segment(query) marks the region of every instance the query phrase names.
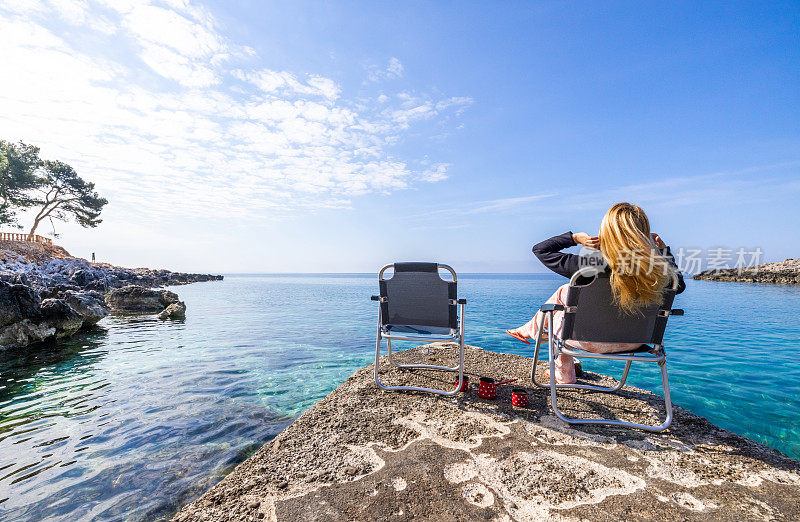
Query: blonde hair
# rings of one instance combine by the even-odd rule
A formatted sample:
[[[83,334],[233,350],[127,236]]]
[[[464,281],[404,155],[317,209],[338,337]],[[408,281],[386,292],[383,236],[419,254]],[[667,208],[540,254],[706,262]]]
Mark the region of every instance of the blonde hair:
[[[620,308],[628,313],[635,313],[652,304],[660,303],[663,298],[662,291],[676,275],[673,267],[659,251],[650,234],[650,225],[646,214],[640,207],[626,202],[614,204],[606,213],[601,224],[599,233],[601,253],[611,269],[610,282],[615,301]]]

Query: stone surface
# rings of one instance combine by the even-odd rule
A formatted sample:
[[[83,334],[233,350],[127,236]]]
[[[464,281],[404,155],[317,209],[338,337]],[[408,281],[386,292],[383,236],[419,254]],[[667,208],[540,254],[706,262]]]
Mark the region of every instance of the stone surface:
[[[428,520],[461,521],[465,520],[522,521],[547,520],[795,520],[800,518],[800,462],[720,428],[678,407],[672,428],[660,434],[601,426],[572,428],[552,415],[546,391],[530,386],[530,359],[469,348],[465,359],[472,384],[469,392],[450,397],[413,392],[382,391],[373,383],[371,366],[361,369],[215,486],[175,515],[175,520]],[[655,422],[663,412],[663,401],[648,392],[627,387],[620,395],[565,392],[558,402],[568,415],[615,415],[628,420]],[[452,374],[432,371],[404,371],[391,366],[384,357],[378,370],[384,383],[452,386]],[[455,346],[435,345],[431,356],[416,349],[398,353],[399,362],[423,361],[429,364],[454,364]],[[474,382],[482,375],[500,379],[519,378],[515,384],[499,386],[497,402],[477,398]],[[531,401],[528,410],[510,405],[510,387],[527,386]],[[585,370],[583,381],[610,383],[612,379]]]
[[[0,280],[0,348],[25,346],[30,344],[54,339],[58,340],[72,335],[82,328],[92,326],[109,312],[99,295],[92,292],[79,292],[72,290],[66,290],[48,293],[49,297],[43,299],[29,286],[18,284],[10,284]]]
[[[40,313],[41,300],[38,294],[30,287],[22,284],[16,284],[0,281],[0,327],[4,327],[21,321],[25,319],[39,319]]]
[[[105,296],[105,303],[112,312],[135,313],[155,313],[163,311],[172,304],[179,302],[178,296],[173,292],[166,290],[159,290],[147,288],[139,285],[128,285],[124,287],[112,289]]]
[[[82,317],[84,327],[95,325],[99,320],[105,317],[109,314],[109,310],[104,301],[102,295],[95,292],[79,292],[72,290],[63,291],[63,298],[66,303]]]
[[[56,299],[50,298],[42,301],[41,306],[41,313],[45,323],[55,329],[55,338],[59,339],[70,336],[79,330],[83,324],[83,317],[77,312],[63,299]]]
[[[179,301],[174,303],[169,304],[163,311],[159,313],[157,317],[161,320],[172,319],[184,319],[186,311],[186,306],[184,302]]]
[[[740,270],[734,269],[707,270],[693,276],[693,279],[713,281],[748,282],[782,284],[800,284],[800,258],[796,259],[787,259],[780,262],[768,263]]]

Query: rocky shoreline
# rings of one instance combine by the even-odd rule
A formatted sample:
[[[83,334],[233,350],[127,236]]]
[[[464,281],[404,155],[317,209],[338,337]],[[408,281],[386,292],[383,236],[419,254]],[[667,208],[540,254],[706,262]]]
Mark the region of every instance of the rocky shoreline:
[[[213,520],[491,520],[497,522],[547,520],[797,520],[800,516],[800,462],[721,428],[677,406],[672,428],[660,434],[602,426],[572,427],[555,418],[549,408],[547,392],[530,386],[530,358],[467,348],[465,359],[473,389],[453,397],[382,391],[374,384],[371,365],[359,370],[214,487],[175,514],[176,521]],[[609,416],[648,423],[663,413],[663,399],[648,392],[628,387],[620,394],[565,392],[558,402],[568,415]],[[510,386],[501,386],[497,402],[478,399],[474,389],[478,374],[499,379],[517,378],[530,395],[527,409],[510,405]],[[382,382],[450,386],[453,374],[431,371],[401,371],[384,358],[379,366]],[[427,356],[418,348],[398,353],[398,362],[422,361],[432,364],[454,364],[456,351],[453,345],[432,345],[433,353]],[[581,380],[609,385],[613,379],[586,371]]]
[[[155,288],[223,279],[222,275],[192,274],[142,268],[123,268],[104,263],[91,263],[84,259],[71,257],[62,247],[7,241],[0,241],[0,350],[67,338],[80,330],[93,327],[101,319],[111,313],[156,313],[160,319],[178,319],[184,316],[186,308],[174,292],[153,290]]]
[[[789,259],[779,262],[767,263],[742,269],[724,269],[706,270],[691,277],[696,280],[737,282],[768,283],[777,284],[800,284],[800,258],[796,259]]]

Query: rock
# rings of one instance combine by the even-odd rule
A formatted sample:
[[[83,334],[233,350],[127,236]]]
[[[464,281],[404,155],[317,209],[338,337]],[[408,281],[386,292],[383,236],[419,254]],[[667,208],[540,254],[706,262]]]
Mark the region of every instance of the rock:
[[[105,297],[105,302],[112,312],[145,313],[153,313],[160,312],[166,308],[171,304],[180,302],[176,293],[165,290],[155,290],[136,285],[127,285],[127,286],[111,290]]]
[[[107,292],[110,288],[108,281],[105,279],[98,279],[91,282],[84,286],[84,289],[98,291],[103,293]]]
[[[0,349],[26,346],[36,343],[44,341],[55,336],[56,329],[43,322],[35,323],[28,318],[5,327],[0,328]]]
[[[109,314],[109,309],[106,305],[101,295],[96,292],[78,292],[69,290],[64,293],[64,299],[69,305],[74,310],[82,317],[84,327],[95,325],[101,319],[105,317]]]
[[[79,330],[83,324],[83,317],[77,312],[63,299],[44,299],[41,304],[41,314],[45,323],[55,329],[55,336],[59,339],[70,336]]]
[[[35,321],[41,317],[40,309],[41,301],[38,293],[28,286],[0,281],[0,327],[6,326],[15,323],[28,319]]]
[[[72,335],[84,325],[84,315],[77,312],[66,300],[74,300],[76,304],[80,304],[81,309],[85,308],[86,317],[90,317],[94,314],[101,313],[97,306],[103,307],[94,296],[76,293],[70,290],[65,293],[70,297],[66,299],[48,298],[41,301],[37,292],[31,287],[0,282],[0,348],[25,346],[53,338],[60,339]]]
[[[93,271],[80,269],[73,273],[70,279],[74,284],[80,287],[84,287],[97,279],[97,275]]]
[[[60,285],[67,285],[81,289],[95,290],[105,293],[113,288],[120,288],[130,284],[148,287],[161,287],[169,285],[179,285],[197,282],[223,280],[222,275],[180,273],[162,269],[158,270],[143,268],[125,268],[102,263],[91,263],[84,259],[71,257],[68,253],[59,247],[52,247],[49,252],[40,249],[32,253],[27,244],[0,240],[0,280],[12,283],[28,285],[41,292]],[[60,296],[49,295],[42,298]]]
[[[60,246],[0,240],[0,349],[23,346],[55,338],[60,339],[70,335],[82,327],[94,325],[111,311],[127,313],[159,313],[165,318],[180,318],[184,316],[186,308],[175,293],[164,290],[153,290],[148,288],[224,279],[221,275],[176,273],[168,270],[155,270],[144,268],[125,268],[103,263],[91,263],[87,260],[73,257]]]
[[[178,301],[178,302],[169,304],[163,311],[159,313],[157,317],[161,320],[172,319],[185,319],[186,306],[184,302]]]
[[[72,284],[59,284],[48,288],[44,289],[39,292],[39,294],[42,299],[53,298],[63,298],[65,292],[70,291],[79,291],[82,289],[80,287]]]

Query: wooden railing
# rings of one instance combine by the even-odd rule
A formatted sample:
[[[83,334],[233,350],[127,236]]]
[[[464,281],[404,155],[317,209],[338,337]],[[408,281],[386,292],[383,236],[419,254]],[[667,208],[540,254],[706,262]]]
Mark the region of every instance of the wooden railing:
[[[12,241],[29,242],[33,242],[48,245],[52,245],[52,239],[38,235],[34,235],[21,233],[6,233],[0,232],[0,240]]]

